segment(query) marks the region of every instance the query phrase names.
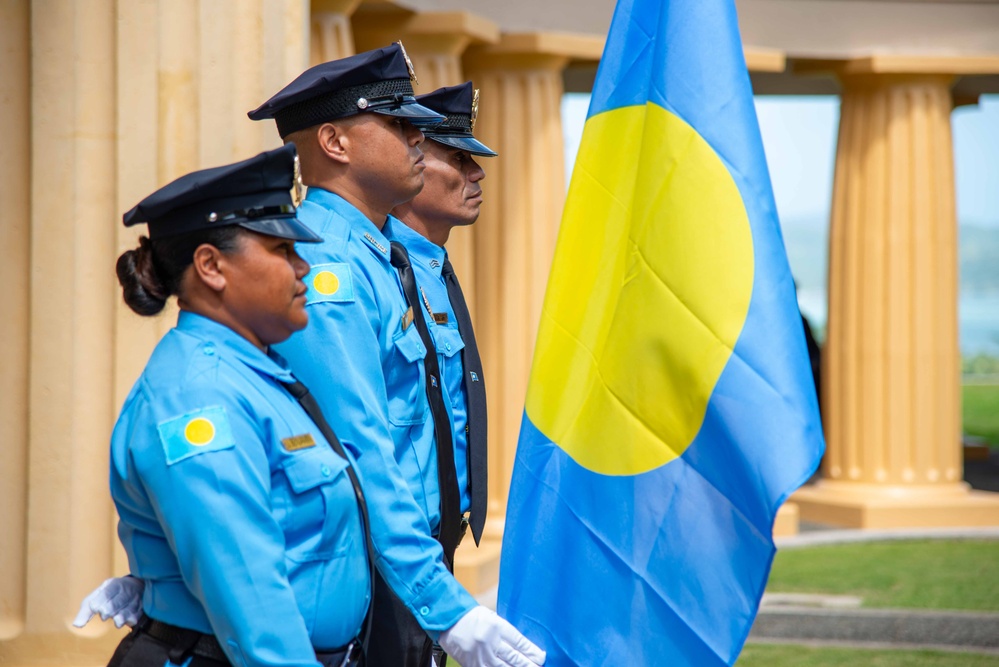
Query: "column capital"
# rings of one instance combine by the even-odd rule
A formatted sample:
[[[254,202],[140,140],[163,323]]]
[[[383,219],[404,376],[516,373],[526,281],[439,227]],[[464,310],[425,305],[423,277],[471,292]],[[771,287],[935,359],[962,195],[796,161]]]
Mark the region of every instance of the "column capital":
[[[896,74],[909,75],[932,74],[956,76],[999,74],[999,55],[969,56],[949,56],[889,54],[872,54],[848,59],[794,59],[793,66],[795,72],[805,74],[814,73],[818,74],[829,73],[837,75],[882,74]]]
[[[362,0],[310,0],[310,10],[313,15],[317,13],[333,13],[351,16],[360,4]]]
[[[744,55],[748,70],[752,72],[765,72],[780,73],[786,71],[787,59],[785,52],[773,49],[750,47],[744,47]]]
[[[398,8],[374,10],[363,9],[354,16],[353,23],[356,44],[360,51],[378,48],[401,38],[408,50],[456,56],[460,56],[470,44],[488,44],[498,42],[500,34],[497,24],[479,15],[465,11],[413,12]]]
[[[534,32],[504,33],[495,44],[476,46],[469,48],[464,57],[466,67],[482,71],[513,68],[522,69],[535,68],[561,70],[571,61],[598,62],[602,54],[604,43],[604,37],[585,34],[548,31],[532,31]]]

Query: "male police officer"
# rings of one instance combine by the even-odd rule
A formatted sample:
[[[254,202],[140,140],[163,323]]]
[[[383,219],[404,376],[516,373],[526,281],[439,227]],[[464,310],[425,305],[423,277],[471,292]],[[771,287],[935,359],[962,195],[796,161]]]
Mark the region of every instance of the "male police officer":
[[[390,242],[391,229],[402,224],[388,213],[413,197],[423,188],[424,157],[419,147],[425,137],[417,127],[439,123],[443,117],[418,104],[412,94],[412,66],[399,44],[311,68],[249,115],[254,120],[273,118],[283,139],[295,143],[301,156],[303,179],[311,188],[298,216],[325,240],[302,254],[313,266],[306,278],[311,325],[279,348],[299,376],[311,387],[345,445],[354,450],[372,511],[373,531],[385,530],[413,542],[412,576],[397,577],[404,569],[395,564],[378,568],[388,586],[376,584],[375,621],[368,665],[427,667],[431,653],[426,634],[440,634],[441,646],[465,665],[542,665],[545,654],[499,617],[477,605],[444,569],[440,547],[429,537],[439,531],[451,558],[460,524],[450,421],[438,387],[441,376],[427,331],[428,323],[414,297],[412,270],[404,247]],[[365,449],[378,446],[394,453],[408,488],[394,484],[398,472],[366,467]],[[416,503],[423,511],[420,521],[401,525],[392,517]],[[448,463],[451,477],[443,480],[423,472],[443,470]],[[426,554],[434,555],[434,569],[427,566]],[[450,507],[442,518],[441,506]]]
[[[481,181],[486,175],[474,156],[496,156],[495,152],[477,140],[472,133],[478,108],[478,91],[468,82],[460,85],[442,88],[417,98],[419,103],[446,116],[443,123],[423,129],[428,140],[421,147],[425,155],[424,188],[414,199],[396,207],[392,213],[406,224],[391,226],[390,240],[401,242],[407,249],[420,290],[421,303],[432,326],[443,381],[442,386],[452,418],[454,448],[461,513],[470,515],[467,523],[477,544],[485,521],[487,497],[486,450],[486,403],[481,364],[466,303],[444,247],[453,227],[473,224],[478,217],[482,199]]]
[[[417,98],[419,103],[446,116],[444,122],[423,129],[428,141],[420,146],[425,154],[424,189],[412,200],[396,207],[392,213],[405,224],[388,227],[386,237],[405,246],[415,282],[409,302],[414,309],[421,310],[432,334],[433,351],[427,352],[426,367],[439,367],[440,391],[450,425],[437,433],[438,471],[424,471],[425,486],[438,482],[442,491],[440,512],[433,516],[448,564],[468,526],[477,545],[485,522],[487,499],[486,401],[482,370],[467,305],[444,248],[453,227],[475,223],[482,200],[481,180],[486,176],[472,156],[496,156],[495,152],[474,138],[472,130],[477,113],[478,93],[470,83],[443,88]],[[456,488],[450,517],[446,503],[449,499],[443,489],[448,483]],[[407,292],[407,270],[400,266],[400,277]],[[447,468],[455,470],[453,479],[447,476]],[[441,442],[451,443],[445,451]]]

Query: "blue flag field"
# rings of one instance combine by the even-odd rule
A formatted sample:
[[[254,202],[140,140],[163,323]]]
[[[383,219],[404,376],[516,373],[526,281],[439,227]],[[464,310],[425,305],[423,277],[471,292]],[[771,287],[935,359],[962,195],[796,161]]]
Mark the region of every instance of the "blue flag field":
[[[755,618],[773,557],[772,527],[779,505],[815,470],[824,447],[794,287],[783,245],[732,0],[620,0],[614,14],[573,173],[544,304],[509,497],[500,576],[499,612],[548,652],[548,666],[712,666],[734,664]]]

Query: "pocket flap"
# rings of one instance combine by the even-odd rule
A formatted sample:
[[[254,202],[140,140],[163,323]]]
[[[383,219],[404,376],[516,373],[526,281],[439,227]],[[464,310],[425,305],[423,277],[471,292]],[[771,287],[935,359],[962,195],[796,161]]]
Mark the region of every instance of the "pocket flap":
[[[346,469],[347,463],[344,459],[337,455],[332,456],[296,455],[283,468],[291,486],[296,493],[302,493],[308,490],[333,481]]]
[[[425,359],[426,349],[421,340],[415,325],[410,325],[403,333],[394,340],[395,346],[407,361],[414,362]]]
[[[438,354],[448,358],[452,357],[463,349],[465,345],[457,329],[443,326],[437,326],[432,330]]]

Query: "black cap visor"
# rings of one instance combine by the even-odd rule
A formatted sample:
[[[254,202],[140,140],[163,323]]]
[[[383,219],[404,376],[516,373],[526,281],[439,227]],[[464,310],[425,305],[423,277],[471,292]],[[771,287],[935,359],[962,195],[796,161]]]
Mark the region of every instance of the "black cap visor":
[[[314,233],[294,216],[287,217],[275,217],[259,219],[249,219],[235,223],[244,228],[265,235],[293,240],[298,242],[317,243],[323,241],[322,237]]]
[[[409,102],[404,102],[400,105],[373,107],[365,110],[380,114],[403,118],[409,121],[415,126],[420,128],[436,126],[445,120],[445,116],[435,112],[428,108],[414,101]]]
[[[490,149],[473,136],[458,135],[452,134],[438,134],[431,131],[426,134],[426,138],[442,144],[464,150],[474,155],[493,157],[499,154]]]

